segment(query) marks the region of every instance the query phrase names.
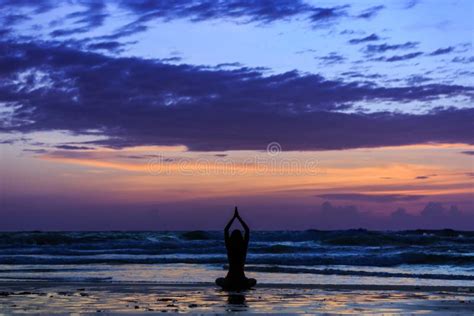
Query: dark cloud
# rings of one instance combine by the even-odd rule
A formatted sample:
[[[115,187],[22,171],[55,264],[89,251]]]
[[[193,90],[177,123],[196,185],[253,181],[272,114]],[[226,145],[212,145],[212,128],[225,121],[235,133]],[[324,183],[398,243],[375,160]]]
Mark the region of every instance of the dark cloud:
[[[402,44],[395,44],[391,45],[386,43],[380,44],[370,44],[365,48],[365,52],[368,54],[374,54],[383,53],[387,51],[394,50],[403,50],[416,48],[418,46],[419,42],[406,42]]]
[[[22,22],[28,21],[30,18],[28,15],[24,14],[12,13],[13,14],[8,14],[1,16],[0,15],[0,19],[3,25],[7,26],[11,26]]]
[[[32,9],[33,13],[37,14],[47,12],[55,7],[55,2],[52,0],[0,0],[0,7],[6,11],[9,9],[13,11],[17,9],[21,9],[23,8],[28,9]],[[58,4],[56,1],[56,5]]]
[[[304,50],[296,51],[295,54],[301,54],[310,53],[314,53],[318,51],[314,49],[306,49]]]
[[[54,147],[58,149],[69,150],[89,150],[94,148],[92,147],[82,146],[70,145],[58,145]]]
[[[429,202],[422,211],[417,214],[410,214],[405,209],[401,208],[391,214],[388,225],[387,226],[399,229],[417,229],[421,228],[430,229],[443,229],[447,228],[464,229],[469,230],[474,228],[474,212],[461,212],[456,206],[452,206],[449,208],[445,208],[441,203]]]
[[[363,11],[358,15],[356,16],[359,18],[368,19],[372,18],[378,14],[379,12],[380,11],[386,7],[383,5],[377,5],[379,6],[374,6]]]
[[[349,72],[345,72],[341,73],[342,76],[346,78],[359,78],[374,79],[383,78],[383,75],[379,74],[372,74],[364,73],[356,71],[347,71]]]
[[[124,44],[117,41],[101,41],[103,42],[99,42],[88,44],[87,47],[88,49],[95,50],[105,50],[109,51],[118,52],[122,51],[123,49]]]
[[[385,59],[385,61],[390,62],[404,61],[405,60],[413,59],[422,55],[423,55],[423,52],[415,52],[411,53],[407,53],[409,54],[391,56],[391,57]]]
[[[313,12],[310,16],[310,20],[314,23],[318,24],[321,23],[326,23],[331,22],[341,17],[347,16],[347,9],[350,7],[347,5],[343,6],[328,8],[312,8],[312,12]]]
[[[453,62],[457,63],[461,63],[465,64],[474,63],[474,56],[470,57],[459,57],[460,56],[453,58],[452,61]]]
[[[105,20],[108,15],[105,10],[106,9],[106,5],[104,1],[79,1],[80,4],[86,7],[85,10],[73,12],[65,16],[64,19],[70,21],[74,26],[74,27],[63,29],[58,29],[51,32],[50,35],[54,37],[59,37],[72,35],[78,33],[85,33],[89,31],[98,27],[102,26]]]
[[[131,36],[137,33],[143,32],[147,30],[148,30],[148,26],[141,24],[141,22],[137,21],[135,21],[119,28],[114,32],[112,34],[96,37],[98,38],[96,39],[109,41],[110,40],[115,40]]]
[[[27,144],[35,146],[37,145],[39,146],[43,144],[39,143],[35,143],[31,142],[31,139],[26,137],[12,137],[10,138],[0,139],[0,144],[6,144],[11,145],[16,143],[20,143]],[[6,136],[9,134],[5,134],[1,136]]]
[[[454,47],[450,46],[451,47],[441,48],[440,48],[434,51],[427,55],[432,56],[437,56],[441,55],[448,54],[454,51],[455,49]]]
[[[348,15],[347,12],[348,6],[340,6],[324,8],[312,6],[300,0],[263,1],[255,0],[244,1],[240,0],[221,1],[205,0],[196,0],[192,1],[184,0],[176,1],[150,1],[146,2],[128,1],[119,1],[121,7],[131,11],[138,16],[136,20],[122,27],[111,35],[104,38],[115,39],[132,35],[136,33],[142,32],[148,29],[147,23],[156,20],[161,20],[186,19],[193,22],[198,22],[208,20],[223,19],[246,23],[262,23],[266,24],[281,20],[288,20],[299,17],[308,19],[314,26],[328,24]]]
[[[356,38],[349,40],[349,43],[352,44],[356,44],[368,42],[372,41],[376,41],[380,40],[380,37],[373,33],[373,34],[370,35],[362,38]]]
[[[319,7],[302,0],[285,0],[271,1],[249,0],[188,0],[154,1],[116,0],[111,1],[99,0],[94,1],[84,0],[74,0],[74,4],[83,8],[51,22],[50,26],[57,28],[49,32],[52,37],[63,37],[87,32],[102,26],[104,22],[111,14],[107,7],[113,6],[123,10],[135,19],[131,22],[120,27],[110,34],[97,38],[103,40],[115,40],[148,30],[149,23],[156,21],[167,21],[179,19],[183,19],[193,22],[197,22],[221,19],[238,23],[253,23],[266,24],[278,21],[286,21],[295,19],[306,20],[315,27],[332,23],[344,17],[359,19],[368,19],[376,15],[384,6],[377,6],[371,7],[357,15],[349,14],[350,5],[327,7]],[[17,1],[11,0],[0,0],[0,7],[7,8],[7,12],[20,10],[25,8],[33,10],[33,14],[41,13],[72,4],[66,0],[21,0]],[[10,19],[15,19],[15,16],[10,14]],[[68,26],[61,29],[62,25]]]
[[[417,176],[413,179],[418,180],[422,180],[429,179],[429,178],[437,176],[436,174],[432,174],[428,175],[425,175]]]
[[[318,9],[311,6],[300,0],[265,1],[251,0],[247,1],[237,0],[224,1],[202,0],[151,1],[138,1],[120,0],[117,1],[120,6],[138,15],[141,22],[151,21],[158,18],[166,20],[187,18],[193,21],[198,21],[223,18],[244,18],[248,22],[256,21],[261,22],[271,22],[276,20],[283,19],[306,13],[306,14]]]
[[[48,152],[47,150],[43,149],[23,149],[24,152],[31,152],[37,154],[44,154]]]
[[[408,9],[410,9],[414,7],[420,3],[422,1],[418,0],[407,0],[406,3],[405,7],[403,8]]]
[[[9,35],[11,34],[12,30],[8,28],[0,28],[0,37],[5,38]]]
[[[425,83],[432,80],[431,78],[426,77],[422,75],[410,75],[406,80],[407,84],[410,85],[417,85]]]
[[[15,141],[14,139],[7,139],[5,140],[0,140],[0,144],[6,144],[10,145],[16,142]]]
[[[341,206],[336,206],[328,202],[324,202],[316,212],[314,220],[317,228],[322,228],[331,230],[344,229],[367,227],[373,227],[373,219],[370,213],[360,211],[355,205]]]
[[[371,59],[371,60],[376,61],[392,62],[396,62],[408,60],[416,58],[424,54],[421,52],[413,52],[415,53],[410,53],[402,55],[396,55],[389,57],[380,57]]]
[[[425,196],[419,195],[414,195],[392,194],[379,194],[375,195],[371,194],[347,193],[334,193],[332,194],[328,194],[316,195],[318,197],[329,200],[345,200],[354,201],[375,202],[382,203],[389,202],[412,201],[417,200]]]
[[[364,32],[354,30],[346,29],[347,30],[340,31],[339,34],[342,35],[346,35],[350,34],[348,35],[359,34],[364,34]]]
[[[119,155],[119,157],[129,159],[145,159],[158,158],[162,158],[162,156],[161,155],[147,154],[145,155]],[[162,159],[162,161],[173,161],[173,159],[167,158],[166,159]]]
[[[2,132],[64,130],[79,134],[93,132],[109,138],[92,143],[115,147],[142,145],[186,145],[192,150],[264,149],[269,142],[278,141],[285,150],[336,149],[401,145],[434,142],[474,143],[473,135],[474,109],[437,109],[422,115],[395,113],[341,113],[340,109],[351,109],[353,103],[387,101],[400,103],[435,100],[441,97],[472,96],[473,88],[457,85],[431,84],[412,87],[381,87],[372,82],[346,82],[342,79],[330,80],[315,74],[301,74],[295,71],[267,76],[258,68],[221,69],[181,64],[177,66],[156,60],[133,58],[117,58],[46,43],[41,44],[0,42],[0,101],[10,106],[12,114],[0,121]]]
[[[462,212],[455,206],[446,209],[442,204],[433,202],[428,203],[420,212],[412,214],[401,208],[391,213],[388,218],[382,216],[378,216],[373,213],[362,211],[357,207],[352,205],[340,206],[336,206],[328,202],[324,202],[316,213],[314,220],[317,224],[316,228],[333,229],[347,229],[360,228],[383,229],[446,229],[448,228],[470,230],[474,229],[474,212]]]
[[[328,54],[329,55],[318,57],[316,57],[314,58],[320,60],[322,64],[329,65],[340,63],[344,61],[345,59],[345,57],[341,55],[336,52],[332,52]]]
[[[89,28],[85,27],[79,27],[81,28],[62,29],[55,30],[49,33],[50,36],[55,37],[60,37],[69,36],[78,33],[85,33],[89,31]]]
[[[329,7],[317,7],[304,1],[298,0],[263,1],[257,0],[228,0],[224,1],[204,0],[151,1],[139,1],[119,0],[118,2],[121,7],[133,12],[139,16],[137,22],[141,23],[157,19],[164,19],[166,20],[187,18],[192,21],[199,21],[215,19],[240,19],[241,22],[257,22],[268,23],[280,20],[286,20],[297,17],[307,17],[313,24],[324,23],[343,17],[348,16],[349,5]],[[367,14],[381,10],[377,7],[374,7],[361,14],[360,18],[367,18]]]
[[[182,61],[182,58],[177,56],[172,56],[174,57],[162,58],[159,60],[162,62],[178,62]],[[221,66],[224,64],[220,64],[220,67],[224,67],[226,66]],[[219,67],[219,65],[215,66],[218,67]]]
[[[461,152],[462,154],[469,155],[474,155],[474,151],[465,151]]]

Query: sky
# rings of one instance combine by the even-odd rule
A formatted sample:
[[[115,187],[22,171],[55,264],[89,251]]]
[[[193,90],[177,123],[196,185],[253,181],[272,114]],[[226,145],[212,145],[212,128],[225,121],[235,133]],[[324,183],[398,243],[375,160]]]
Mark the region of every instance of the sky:
[[[448,1],[406,0],[394,1],[211,0],[165,1],[139,0],[0,0],[0,230],[196,230],[219,229],[225,225],[236,204],[253,229],[274,230],[325,229],[474,229],[474,146],[473,67],[474,1]]]

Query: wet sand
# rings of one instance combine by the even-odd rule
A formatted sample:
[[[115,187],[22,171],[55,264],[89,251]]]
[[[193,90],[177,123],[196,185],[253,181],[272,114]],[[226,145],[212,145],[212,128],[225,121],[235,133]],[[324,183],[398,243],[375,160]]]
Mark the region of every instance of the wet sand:
[[[242,292],[224,292],[210,283],[188,284],[122,283],[23,282],[0,282],[0,314],[25,313],[53,314],[58,313],[143,313],[149,314],[166,312],[171,313],[218,313],[231,312],[262,313],[273,312],[280,313],[371,314],[379,313],[398,314],[467,314],[474,312],[474,287],[395,286],[365,285],[319,285],[261,284],[253,290]]]

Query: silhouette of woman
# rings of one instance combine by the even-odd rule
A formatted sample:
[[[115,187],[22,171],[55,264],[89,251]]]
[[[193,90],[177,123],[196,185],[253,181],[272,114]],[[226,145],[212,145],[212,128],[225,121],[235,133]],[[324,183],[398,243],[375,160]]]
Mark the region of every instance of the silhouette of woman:
[[[254,279],[245,277],[244,268],[247,252],[249,240],[249,228],[240,216],[236,206],[232,219],[229,221],[224,230],[226,248],[229,265],[229,270],[227,276],[224,278],[217,278],[215,283],[225,289],[234,290],[239,290],[248,289],[256,285],[257,281]],[[229,237],[229,230],[235,219],[238,219],[245,231],[244,237],[240,230],[235,229]]]

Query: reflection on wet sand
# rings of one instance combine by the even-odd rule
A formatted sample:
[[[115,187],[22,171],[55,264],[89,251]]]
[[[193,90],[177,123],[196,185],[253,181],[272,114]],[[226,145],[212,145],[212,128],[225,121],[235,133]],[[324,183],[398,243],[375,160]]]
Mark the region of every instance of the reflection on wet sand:
[[[262,287],[244,292],[226,292],[211,286],[169,286],[130,284],[68,284],[36,283],[28,285],[26,281],[24,284],[11,284],[7,286],[1,286],[0,297],[0,314],[10,314],[23,312],[49,314],[57,312],[71,313],[112,312],[118,313],[145,312],[149,311],[162,312],[222,313],[226,312],[271,313],[269,312],[306,314],[323,313],[335,313],[339,314],[350,313],[398,313],[467,313],[474,309],[474,292],[469,292],[415,291],[387,290],[373,291],[360,289],[346,290],[333,290],[327,289]]]
[[[231,312],[235,312],[248,311],[248,306],[246,303],[245,292],[230,292],[226,295],[228,296],[227,303],[228,301],[226,310]]]

